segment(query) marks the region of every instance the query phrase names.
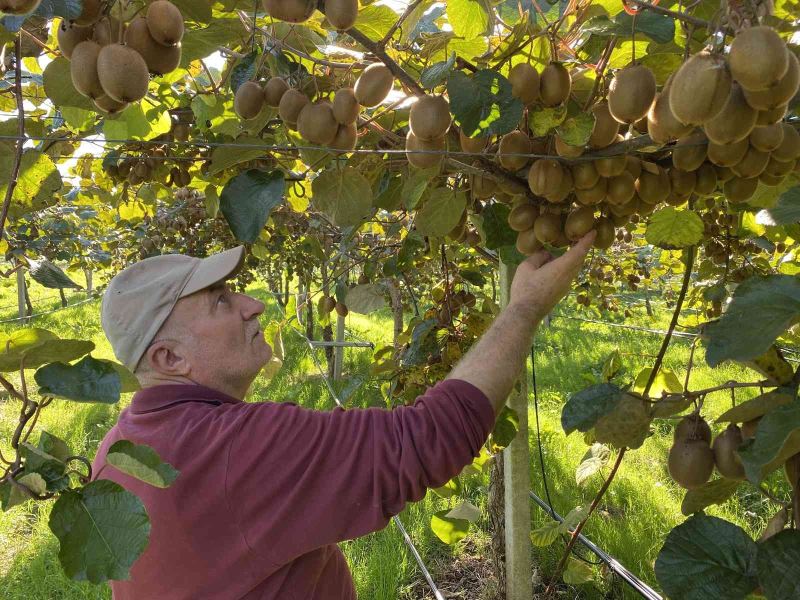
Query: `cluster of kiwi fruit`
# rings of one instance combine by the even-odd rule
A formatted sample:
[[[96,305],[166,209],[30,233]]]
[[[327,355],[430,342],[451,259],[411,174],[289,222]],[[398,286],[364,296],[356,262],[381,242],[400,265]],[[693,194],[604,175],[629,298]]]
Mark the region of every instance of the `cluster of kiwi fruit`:
[[[300,23],[308,20],[318,6],[318,0],[262,0],[262,5],[267,14],[276,19],[291,23]],[[351,28],[355,23],[358,11],[358,0],[325,0],[321,4],[320,9],[325,15],[329,24],[338,31],[345,31]]]
[[[90,98],[99,110],[112,115],[124,110],[130,103],[139,101],[147,94],[149,74],[164,75],[178,67],[181,56],[181,42],[184,32],[184,21],[180,10],[168,0],[155,0],[149,4],[143,14],[135,17],[126,25],[107,13],[107,5],[101,0],[84,0],[82,16],[70,22],[62,20],[58,27],[57,38],[60,51],[70,62],[72,82],[78,92]]]
[[[347,307],[343,302],[339,302],[332,296],[323,295],[318,302],[318,309],[321,314],[325,315],[329,314],[335,310],[337,314],[342,317],[346,317],[349,311]]]
[[[442,298],[438,309],[436,309],[436,317],[441,325],[446,326],[450,325],[454,317],[464,308],[471,308],[476,305],[477,299],[473,293],[463,289]]]
[[[167,159],[167,146],[157,145],[140,151],[127,153],[125,156],[114,162],[106,162],[103,167],[106,174],[114,181],[120,183],[124,181],[131,185],[137,185],[147,182],[158,182],[164,185],[180,188],[188,186],[192,179],[189,167],[195,159],[188,154],[180,160],[172,158]]]

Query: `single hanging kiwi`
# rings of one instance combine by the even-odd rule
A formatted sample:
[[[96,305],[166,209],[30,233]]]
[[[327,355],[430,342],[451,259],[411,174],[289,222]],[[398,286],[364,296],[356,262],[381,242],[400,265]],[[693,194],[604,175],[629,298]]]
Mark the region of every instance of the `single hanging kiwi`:
[[[635,181],[632,175],[626,169],[623,172],[608,179],[606,200],[609,204],[619,206],[628,203],[634,196],[636,192]]]
[[[121,103],[116,101],[105,95],[92,99],[96,107],[105,113],[111,116],[117,115],[127,107],[129,103]]]
[[[685,171],[671,167],[668,171],[670,177],[672,190],[673,194],[682,197],[687,197],[694,192],[697,180],[697,176],[695,171]]]
[[[338,31],[345,31],[351,28],[356,22],[358,11],[358,0],[325,0],[325,14],[330,24]]]
[[[579,146],[571,145],[565,142],[560,135],[556,134],[554,137],[555,147],[556,153],[560,156],[568,158],[576,158],[581,156],[585,150],[583,146]]]
[[[309,98],[304,94],[298,90],[294,89],[290,89],[283,94],[280,100],[278,110],[280,118],[291,128],[295,128],[298,116],[303,107],[310,102]]]
[[[592,161],[586,161],[578,162],[570,167],[572,171],[574,186],[575,184],[576,189],[588,189],[594,187],[600,177]]]
[[[353,88],[347,87],[338,89],[334,94],[333,105],[333,110],[334,118],[342,125],[352,124],[356,123],[361,108],[355,96]]]
[[[527,63],[517,63],[509,72],[508,79],[512,86],[512,95],[526,105],[530,105],[540,98],[540,78],[539,74],[534,67]]]
[[[625,155],[617,155],[596,159],[594,162],[594,166],[600,175],[607,178],[613,177],[619,175],[626,170],[627,159]]]
[[[729,144],[746,138],[756,125],[758,112],[749,105],[742,89],[738,82],[733,82],[730,94],[721,112],[702,126],[709,140],[717,144]]]
[[[786,116],[788,109],[788,105],[784,105],[774,108],[776,109],[762,111],[758,111],[757,121],[757,125],[767,125],[776,123],[782,120]]]
[[[541,196],[545,196],[556,193],[559,189],[564,175],[564,171],[562,167],[557,161],[550,159],[541,159],[534,162],[529,171],[528,178],[529,187],[534,194]]]
[[[556,62],[551,62],[543,71],[540,76],[540,100],[543,105],[547,107],[553,107],[563,104],[569,97],[571,90],[571,78],[569,72],[562,63]]]
[[[694,171],[707,159],[708,149],[707,151],[708,141],[704,133],[699,131],[680,138],[673,147],[672,160],[674,167],[686,171]]]
[[[443,96],[428,95],[420,97],[412,106],[409,115],[409,127],[416,137],[421,140],[428,141],[444,136],[450,128],[451,117],[447,100]]]
[[[262,0],[262,5],[265,11],[272,17],[279,20],[294,23],[298,23],[303,22],[309,19],[315,10],[317,4],[317,0]]]
[[[330,103],[326,101],[311,103],[305,105],[300,112],[297,119],[297,129],[301,136],[309,142],[313,144],[326,145],[330,144],[337,135],[339,123],[334,119],[332,108]]]
[[[360,105],[367,107],[373,107],[379,105],[387,96],[392,89],[393,81],[393,77],[391,72],[383,63],[373,63],[363,71],[356,82],[354,89],[356,99]]]
[[[656,97],[648,113],[647,118],[648,134],[655,143],[663,144],[688,134],[691,130],[691,125],[685,125],[678,120],[672,112],[670,105],[671,84],[675,74],[673,73],[667,80],[662,90]]]
[[[271,77],[264,87],[264,98],[267,105],[273,107],[278,107],[283,94],[290,88],[284,79],[280,77]]]
[[[158,43],[163,46],[174,46],[180,42],[184,34],[184,19],[179,9],[168,0],[156,0],[148,6],[146,13],[146,21],[152,38]]]
[[[759,182],[758,177],[744,178],[736,176],[724,182],[723,188],[723,192],[726,198],[731,202],[737,203],[746,201],[753,196],[757,188]]]
[[[528,230],[532,228],[536,219],[539,215],[539,209],[535,206],[531,204],[521,204],[511,209],[508,218],[508,223],[512,230],[519,232]]]
[[[121,27],[124,31],[125,26],[116,18],[109,15],[101,18],[91,27],[92,31],[91,38],[101,46],[105,46],[118,41]]]
[[[591,148],[596,149],[605,148],[614,142],[619,131],[620,124],[611,114],[608,107],[608,102],[603,101],[596,104],[592,107],[592,112],[595,118],[592,133],[589,139],[588,144]]]
[[[564,226],[564,232],[567,238],[571,241],[577,241],[593,229],[595,225],[594,210],[592,207],[579,207],[570,212],[567,217]]]
[[[708,481],[713,471],[714,465],[714,454],[707,441],[699,439],[691,439],[687,440],[679,440],[674,443],[669,452],[668,465],[669,474],[675,482],[686,489],[693,489],[699,487]]]
[[[731,92],[732,82],[731,74],[724,57],[702,50],[684,63],[675,74],[670,87],[670,107],[676,119],[685,125],[701,125],[712,119],[721,112]]]
[[[357,140],[357,127],[355,123],[348,124],[339,124],[336,135],[330,143],[329,146],[333,149],[347,152],[351,151],[355,148]]]
[[[527,230],[518,232],[516,240],[516,248],[521,253],[528,256],[533,254],[542,248],[543,246],[542,242],[536,237],[534,227]]]
[[[743,439],[740,428],[734,424],[730,424],[726,429],[715,438],[712,446],[716,467],[721,476],[736,480],[742,480],[746,479],[744,467],[736,451],[742,443]]]
[[[98,55],[97,62],[98,78],[107,96],[119,102],[134,102],[140,100],[146,95],[149,82],[149,73],[147,65],[141,55],[133,49],[120,44],[109,44],[101,49]]]
[[[485,149],[487,147],[489,138],[484,136],[471,138],[467,136],[460,129],[459,134],[460,145],[463,152],[468,153],[482,153]]]
[[[756,26],[739,32],[735,37],[731,45],[728,59],[733,76],[745,89],[754,91],[765,90],[782,78],[789,67],[785,44],[772,28],[765,26]]]
[[[596,183],[592,186],[588,188],[576,188],[574,191],[577,201],[582,205],[589,206],[595,205],[603,201],[607,195],[607,191],[608,179],[598,176]]]
[[[77,44],[73,49],[70,67],[72,81],[76,90],[85,96],[95,99],[105,95],[98,76],[97,66],[99,53],[102,49],[100,45],[91,40],[87,40]]]
[[[621,123],[629,124],[639,120],[647,114],[653,102],[656,92],[656,81],[653,72],[644,65],[631,65],[617,72],[610,85],[608,96],[608,108],[614,119]]]
[[[553,244],[560,236],[562,232],[561,227],[561,219],[559,215],[546,213],[539,216],[534,223],[534,235],[541,243]]]
[[[497,153],[499,161],[502,167],[511,171],[516,171],[524,167],[530,159],[526,156],[518,156],[530,154],[531,150],[531,142],[527,135],[521,131],[516,130],[504,135],[501,139]]]
[[[552,203],[561,203],[565,201],[570,194],[574,191],[574,187],[570,170],[562,167],[562,176],[560,184],[557,190],[549,194],[545,195],[545,199]]]
[[[696,180],[694,191],[697,194],[703,196],[709,195],[713,193],[717,187],[718,179],[716,171],[713,165],[709,163],[703,163],[696,172],[695,170]]]
[[[784,130],[781,123],[771,125],[754,127],[749,137],[749,142],[752,147],[762,152],[770,153],[779,147],[783,140],[784,134]]]
[[[424,152],[433,151],[440,152],[446,150],[446,141],[444,137],[439,138],[432,140],[420,140],[409,130],[406,139],[406,158],[411,165],[420,168],[430,168],[438,165],[442,162],[444,155],[437,153],[427,154]]]
[[[100,18],[103,5],[102,0],[83,0],[81,13],[77,18],[73,19],[74,23],[81,26],[93,25]]]
[[[781,143],[779,147],[772,151],[772,158],[782,161],[791,161],[800,158],[800,135],[793,125],[786,123],[781,123],[784,135]]]
[[[758,177],[764,170],[769,161],[769,154],[758,150],[750,146],[741,161],[730,167],[736,175],[743,178],[749,178]]]
[[[181,48],[179,44],[168,47],[163,46],[153,39],[144,17],[135,17],[125,30],[125,44],[139,53],[145,61],[149,71],[158,75],[162,75],[171,71],[179,66],[181,55]]]
[[[642,201],[648,204],[655,205],[666,200],[669,196],[671,192],[671,182],[668,174],[666,170],[659,166],[651,163],[643,163],[643,167],[639,177],[636,181],[636,190],[639,197]]]
[[[786,52],[789,56],[789,67],[785,75],[773,85],[767,89],[762,91],[751,91],[745,89],[744,94],[749,104],[760,111],[769,111],[778,109],[782,106],[786,105],[796,94],[800,85],[800,62],[795,54],[787,49]]]
[[[709,142],[707,150],[708,160],[715,165],[722,167],[731,167],[741,161],[749,148],[749,142],[746,137],[745,139],[733,143],[725,144],[718,144]]]
[[[615,229],[613,221],[607,217],[600,217],[596,219],[595,224],[596,237],[594,241],[593,246],[599,249],[607,249],[613,244],[615,237]]]
[[[243,119],[251,119],[258,115],[264,106],[264,95],[263,90],[257,82],[251,81],[246,81],[237,88],[234,98],[234,109],[237,115]]]
[[[62,19],[57,30],[57,40],[59,49],[64,56],[69,59],[75,46],[79,43],[88,39],[92,33],[92,27],[84,27],[69,23],[66,19]]]

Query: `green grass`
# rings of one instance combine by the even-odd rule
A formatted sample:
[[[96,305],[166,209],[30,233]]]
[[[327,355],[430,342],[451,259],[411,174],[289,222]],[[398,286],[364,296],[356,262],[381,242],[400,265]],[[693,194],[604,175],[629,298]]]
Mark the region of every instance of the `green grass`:
[[[575,485],[574,472],[587,447],[579,434],[565,436],[560,425],[560,410],[568,394],[588,385],[583,374],[617,348],[622,352],[627,374],[635,375],[640,368],[651,365],[662,339],[657,336],[559,318],[538,332],[536,365],[542,441],[549,490],[556,509],[563,514],[578,504],[589,502],[602,482],[599,474],[583,489]],[[683,493],[666,474],[666,455],[671,439],[671,427],[660,422],[642,448],[629,453],[600,508],[585,530],[586,535],[647,582],[655,586],[652,565],[668,530],[683,520],[680,509]],[[58,566],[58,544],[46,525],[51,503],[28,503],[0,515],[0,598],[6,600],[111,598],[109,587],[69,581]],[[361,598],[379,600],[425,598],[419,570],[398,529],[392,524],[380,532],[342,544]],[[465,494],[484,511],[477,531],[466,543],[450,549],[435,537],[428,525],[431,514],[449,505],[431,492],[422,502],[408,507],[400,517],[436,581],[442,581],[449,567],[471,553],[487,556],[486,482],[468,485]],[[290,401],[325,411],[335,406],[301,337],[289,331],[284,337],[287,361],[273,381],[257,380],[248,400]],[[113,407],[57,401],[44,412],[36,430],[45,429],[65,439],[76,452],[92,458],[101,439],[131,398],[127,397]],[[35,319],[33,325],[50,329],[63,337],[91,338],[97,345],[95,357],[114,357],[99,325],[99,300]],[[377,381],[367,376],[372,353],[367,349],[345,350],[345,379],[336,386],[347,395],[348,406],[385,406]],[[723,507],[713,507],[708,511],[737,523],[756,536],[774,508],[753,493],[742,493]],[[352,313],[347,319],[348,332],[378,344],[389,342],[392,329],[390,315],[385,311],[366,317]],[[702,349],[696,353],[690,386],[696,390],[732,379],[752,380],[753,374],[733,365],[711,370],[704,365]],[[9,442],[20,408],[12,400],[0,399],[0,448],[9,456]],[[634,597],[631,593],[598,578],[598,583],[574,590],[571,597]],[[542,474],[539,465],[532,394],[530,415],[531,472],[534,491],[544,497]],[[689,355],[689,343],[675,340],[666,356],[665,365],[683,378]],[[533,550],[538,567],[545,575],[558,560],[564,544],[559,541],[550,548]],[[657,316],[650,320],[638,306],[633,322],[646,327],[665,328],[669,312],[656,303]],[[708,396],[705,412],[713,418],[731,405],[729,394],[720,393]],[[58,298],[46,299],[49,292],[34,284],[31,294],[37,311],[59,307]],[[249,291],[269,305],[265,320],[280,317],[280,309],[258,285]],[[15,288],[6,281],[0,282],[0,307],[15,303]],[[531,503],[533,526],[543,525],[549,518],[539,507]],[[15,316],[16,308],[0,309],[0,320]],[[0,324],[5,332],[20,325]],[[84,297],[79,292],[71,297],[71,303]],[[324,366],[323,350],[316,351]],[[561,310],[575,314],[566,304]]]

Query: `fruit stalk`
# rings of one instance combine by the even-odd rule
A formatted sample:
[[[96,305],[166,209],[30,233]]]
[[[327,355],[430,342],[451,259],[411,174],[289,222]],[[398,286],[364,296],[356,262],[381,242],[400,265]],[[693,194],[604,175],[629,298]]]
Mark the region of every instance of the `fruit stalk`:
[[[15,72],[14,93],[17,106],[18,133],[18,137],[16,145],[14,163],[8,185],[6,190],[6,194],[0,215],[0,239],[2,239],[6,221],[13,193],[18,180],[22,157],[25,133],[24,122],[24,110],[22,94],[22,87],[21,64],[22,60],[21,41],[21,37],[19,33],[15,38]]]

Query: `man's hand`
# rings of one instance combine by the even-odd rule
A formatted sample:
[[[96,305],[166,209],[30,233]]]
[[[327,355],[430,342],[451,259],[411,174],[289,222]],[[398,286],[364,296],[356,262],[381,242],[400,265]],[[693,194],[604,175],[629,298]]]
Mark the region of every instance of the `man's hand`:
[[[492,325],[449,374],[447,379],[460,379],[475,385],[488,397],[494,407],[496,414],[500,412],[515,381],[519,376],[532,343],[533,334],[537,325],[569,290],[570,286],[580,269],[595,237],[595,232],[590,232],[561,257],[554,259],[546,252],[540,252],[526,259],[517,269],[511,288],[511,296],[509,304],[498,316]]]

